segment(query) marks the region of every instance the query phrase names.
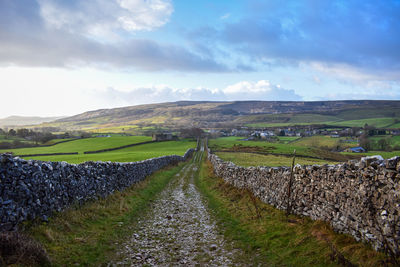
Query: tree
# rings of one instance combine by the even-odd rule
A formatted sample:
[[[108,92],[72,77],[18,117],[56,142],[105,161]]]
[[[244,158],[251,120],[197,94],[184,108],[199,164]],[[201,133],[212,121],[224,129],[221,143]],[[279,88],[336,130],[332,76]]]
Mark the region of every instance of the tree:
[[[16,134],[18,137],[25,138],[28,136],[29,136],[30,132],[28,129],[24,128],[19,128],[21,129],[17,129]]]
[[[371,142],[368,138],[367,136],[363,135],[364,136],[360,137],[360,141],[359,142],[361,147],[363,147],[366,151],[367,149],[367,151],[371,149]]]
[[[201,137],[204,133],[204,131],[202,129],[194,127],[191,128],[183,129],[180,131],[180,135],[184,138],[194,138]]]
[[[390,138],[382,138],[378,140],[378,146],[380,150],[389,151],[392,149],[391,144],[390,146],[391,141],[390,143]]]
[[[8,135],[11,136],[16,136],[16,131],[14,129],[10,129],[8,132]]]

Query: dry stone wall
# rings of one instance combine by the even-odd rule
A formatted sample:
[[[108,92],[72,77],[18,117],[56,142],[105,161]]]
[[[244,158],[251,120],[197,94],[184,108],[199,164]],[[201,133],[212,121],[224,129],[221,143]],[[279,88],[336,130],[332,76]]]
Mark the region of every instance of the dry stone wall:
[[[385,161],[381,156],[364,157],[361,161],[351,161],[337,165],[322,165],[305,166],[295,165],[294,170],[294,179],[292,187],[291,200],[292,212],[298,215],[308,216],[315,220],[321,220],[329,222],[336,231],[351,234],[355,239],[369,242],[376,250],[388,249],[398,255],[400,254],[399,246],[400,242],[400,157],[395,157]],[[272,205],[279,209],[287,209],[288,184],[290,177],[290,167],[243,167],[237,166],[231,162],[225,162],[209,151],[208,157],[212,164],[216,175],[235,187],[247,189],[264,202]]]
[[[9,154],[0,154],[0,230],[15,230],[20,222],[37,218],[45,220],[55,211],[60,211],[75,203],[81,204],[89,200],[104,197],[116,191],[120,191],[143,179],[154,172],[170,164],[185,160],[192,155],[194,149],[190,149],[182,156],[173,155],[155,158],[137,162],[126,163],[104,162],[87,162],[80,164],[69,164],[65,162],[46,162],[35,160],[24,160]]]

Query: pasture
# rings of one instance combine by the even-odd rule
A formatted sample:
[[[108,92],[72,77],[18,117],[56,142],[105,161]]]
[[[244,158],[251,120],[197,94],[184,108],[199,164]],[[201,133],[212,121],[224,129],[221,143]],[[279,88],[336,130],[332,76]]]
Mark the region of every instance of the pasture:
[[[246,126],[258,128],[269,127],[284,127],[298,125],[315,125],[317,124],[331,126],[356,127],[364,127],[365,124],[379,128],[386,128],[384,127],[393,128],[398,128],[400,124],[396,122],[396,119],[391,117],[386,117],[382,118],[372,118],[352,120],[342,120],[326,121],[310,120],[309,122],[305,122],[300,119],[292,119],[287,122],[262,122],[252,123],[246,124]]]
[[[306,156],[316,156],[313,148],[309,147],[296,145],[293,143],[291,144],[273,143],[265,141],[245,141],[238,137],[222,137],[224,138],[210,139],[209,142],[209,146],[212,150],[217,151],[229,151],[246,152],[243,150],[253,150],[250,152],[258,152],[269,153],[290,155],[293,154],[293,150],[296,149],[296,154]]]
[[[234,153],[230,152],[217,152],[216,155],[218,155],[222,160],[227,161],[231,161],[237,165],[245,167],[256,166],[266,166],[270,167],[287,166],[291,166],[292,162],[292,157],[279,155],[264,155],[252,153],[246,153],[238,152]],[[312,165],[316,164],[320,165],[327,164],[336,164],[337,162],[318,159],[300,157],[296,157],[295,164],[306,165]]]
[[[284,155],[289,156],[293,155],[293,151],[296,150],[296,155],[300,157],[304,157],[321,159],[325,161],[346,161],[349,159],[359,158],[359,155],[349,154],[342,154],[330,151],[329,149],[322,149],[306,144],[296,144],[303,139],[289,143],[273,143],[265,141],[246,141],[239,137],[221,137],[223,138],[211,139],[209,141],[209,146],[211,150],[218,152],[248,152],[252,153],[254,152],[264,154]]]
[[[80,139],[68,142],[63,143],[48,147],[38,147],[0,150],[0,153],[8,152],[12,152],[16,155],[41,154],[58,153],[64,153],[77,152],[81,154],[86,151],[97,150],[112,148],[142,142],[151,141],[151,137],[145,136],[112,136],[110,137],[96,137],[92,138]]]
[[[294,145],[306,146],[318,148],[323,148],[331,150],[341,150],[349,147],[353,147],[358,145],[358,143],[356,142],[346,142],[346,140],[350,140],[343,137],[339,138],[335,138],[328,136],[320,136],[316,135],[316,136],[305,137],[297,140],[292,143]]]
[[[24,159],[31,159],[47,161],[65,161],[69,163],[81,163],[87,161],[103,161],[126,162],[130,162],[139,161],[151,158],[174,154],[183,156],[187,149],[196,147],[196,142],[187,140],[183,140],[181,141],[168,141],[145,144],[113,151],[91,154],[66,155],[50,156],[45,156],[27,157]],[[94,147],[90,148],[90,150],[97,149]]]

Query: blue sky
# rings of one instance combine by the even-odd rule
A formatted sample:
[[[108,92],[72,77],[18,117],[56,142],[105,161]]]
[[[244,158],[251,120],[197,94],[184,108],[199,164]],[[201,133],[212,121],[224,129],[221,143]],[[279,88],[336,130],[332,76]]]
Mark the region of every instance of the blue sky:
[[[231,1],[143,0],[17,0],[0,0],[0,118],[12,115],[37,115],[41,116],[72,115],[89,110],[158,102],[185,100],[306,100],[377,99],[400,100],[400,1],[337,1],[309,0]]]

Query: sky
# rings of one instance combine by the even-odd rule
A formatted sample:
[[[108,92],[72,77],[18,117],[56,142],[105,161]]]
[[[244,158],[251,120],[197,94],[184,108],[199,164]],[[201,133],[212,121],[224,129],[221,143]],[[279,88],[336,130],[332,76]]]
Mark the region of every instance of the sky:
[[[0,0],[0,118],[12,115],[33,116],[68,116],[96,109],[185,100],[199,100],[222,101],[240,100],[305,101],[357,99],[400,100],[400,0],[303,0],[190,0]]]

